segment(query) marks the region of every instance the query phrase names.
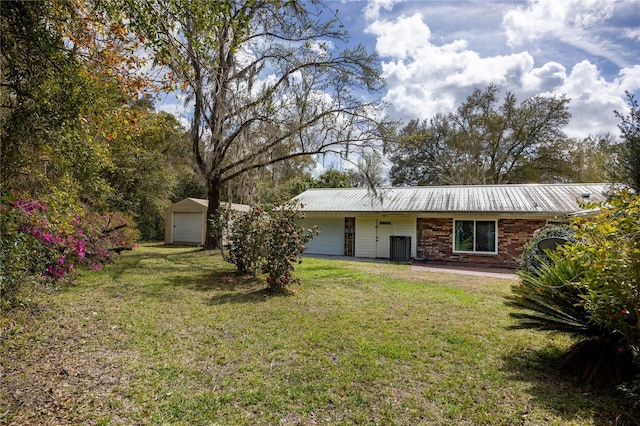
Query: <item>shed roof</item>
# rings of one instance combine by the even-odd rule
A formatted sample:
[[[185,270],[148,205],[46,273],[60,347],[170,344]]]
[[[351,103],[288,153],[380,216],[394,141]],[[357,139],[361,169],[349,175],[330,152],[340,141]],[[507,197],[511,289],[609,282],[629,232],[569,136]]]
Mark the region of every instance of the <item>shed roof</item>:
[[[204,199],[194,198],[186,198],[174,204],[174,205],[191,204],[195,204],[204,207],[205,211],[208,206],[208,200]],[[243,204],[231,203],[221,202],[221,205],[225,206],[229,206],[233,210],[244,212],[249,211],[250,206]]]
[[[611,184],[595,183],[583,184],[525,184],[440,186],[418,187],[394,187],[377,189],[377,196],[365,188],[325,189],[309,189],[295,198],[303,204],[303,212],[334,212],[429,213],[485,213],[554,215],[570,213],[580,209],[580,203],[586,201],[599,202],[604,201],[611,190]]]

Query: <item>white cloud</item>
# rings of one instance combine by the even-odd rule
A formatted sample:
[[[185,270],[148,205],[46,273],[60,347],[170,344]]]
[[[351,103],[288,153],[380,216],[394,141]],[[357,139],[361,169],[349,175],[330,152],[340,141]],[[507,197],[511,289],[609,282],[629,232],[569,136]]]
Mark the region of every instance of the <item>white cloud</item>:
[[[567,77],[566,69],[562,64],[555,62],[548,62],[541,67],[533,69],[523,77],[522,81],[523,85],[522,87],[525,93],[536,93],[541,91],[546,92],[552,92],[563,85]]]
[[[619,73],[620,79],[621,79],[620,88],[625,91],[634,92],[640,89],[640,65],[636,65],[621,69]]]
[[[431,35],[429,28],[423,21],[421,14],[414,14],[413,16],[407,17],[402,16],[394,22],[384,21],[375,21],[368,27],[367,32],[378,36],[376,46],[376,50],[381,56],[398,58],[403,59],[408,55],[412,55],[422,46],[427,43]]]
[[[640,41],[640,28],[636,28],[632,29],[629,29],[625,30],[624,34],[626,38],[631,39],[631,40],[636,42]]]
[[[367,20],[373,20],[378,19],[381,11],[391,11],[394,5],[401,2],[403,0],[369,0],[364,10],[364,15]]]
[[[605,80],[596,66],[585,60],[575,65],[561,86],[554,91],[546,94],[565,94],[571,99],[570,108],[573,118],[565,130],[568,134],[578,137],[584,137],[601,133],[616,132],[616,127],[619,121],[615,116],[614,109],[623,113],[628,110],[624,97],[625,90],[637,90],[640,86],[640,65],[621,70],[618,77],[611,81]]]
[[[505,14],[503,21],[506,31],[508,41],[510,45],[518,45],[531,40],[539,39],[548,35],[555,37],[564,37],[572,32],[585,30],[597,23],[603,22],[611,17],[613,10],[613,3],[609,1],[595,0],[535,0],[529,2],[526,7],[518,7]]]
[[[382,64],[383,73],[389,87],[386,99],[390,104],[390,114],[398,118],[428,118],[439,112],[450,112],[476,87],[483,87],[491,83],[496,83],[508,88],[520,86],[524,77],[533,67],[533,58],[526,52],[488,57],[481,57],[477,52],[470,50],[465,40],[458,40],[438,46],[429,41],[430,30],[422,20],[422,15],[415,14],[410,17],[400,17],[395,22],[377,21],[372,23],[367,31],[377,36],[377,50],[380,55],[391,59]]]
[[[624,90],[635,91],[640,88],[640,65],[622,68],[616,78],[605,79],[596,65],[586,59],[572,66],[570,72],[561,62],[549,61],[536,67],[533,55],[525,50],[508,54],[499,54],[484,56],[469,47],[468,41],[459,39],[449,43],[438,45],[431,40],[431,31],[420,12],[410,16],[401,16],[394,20],[377,20],[369,24],[367,32],[377,37],[376,49],[383,59],[382,69],[388,89],[385,99],[389,105],[388,112],[393,118],[405,120],[414,118],[427,119],[438,113],[447,113],[456,109],[475,88],[483,88],[492,83],[512,92],[522,101],[537,94],[560,96],[564,94],[571,99],[570,108],[573,118],[566,130],[569,135],[579,137],[611,131],[616,132],[617,120],[614,115],[614,109],[623,112],[627,110],[624,98]],[[584,27],[606,17],[608,12],[590,13],[595,7],[594,3],[588,2],[581,16],[564,16],[573,9],[565,7],[554,7],[555,3],[538,2],[531,4],[541,17],[538,23],[542,25],[543,10],[559,17],[555,23],[548,24],[546,28],[567,28],[567,22]],[[522,8],[518,8],[519,13],[524,13]]]
[[[598,0],[530,0],[525,7],[518,7],[509,11],[504,15],[503,22],[508,44],[513,47],[521,46],[544,39],[558,40],[594,55],[607,59],[621,67],[626,66],[626,61],[618,53],[619,48],[605,38],[600,37],[596,30],[598,25],[603,23],[613,16],[615,2]]]

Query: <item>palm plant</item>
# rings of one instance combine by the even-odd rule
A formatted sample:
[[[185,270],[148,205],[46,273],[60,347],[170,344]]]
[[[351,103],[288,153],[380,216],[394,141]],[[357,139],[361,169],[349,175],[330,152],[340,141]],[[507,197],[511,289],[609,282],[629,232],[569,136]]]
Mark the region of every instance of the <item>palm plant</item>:
[[[510,313],[518,322],[511,328],[549,330],[579,335],[598,335],[601,331],[599,326],[589,321],[588,315],[584,308],[580,305],[581,297],[585,293],[585,289],[580,285],[581,268],[578,262],[570,259],[562,259],[557,252],[547,251],[545,260],[532,270],[521,270],[517,273],[521,280],[512,287],[512,295],[507,297],[506,305],[526,311]]]
[[[512,294],[507,299],[506,304],[518,310],[510,315],[518,321],[509,328],[545,330],[567,333],[576,337],[577,341],[566,352],[561,359],[563,369],[577,375],[583,383],[593,383],[606,384],[619,383],[629,378],[634,373],[632,353],[623,336],[618,332],[592,320],[582,302],[588,291],[587,287],[581,283],[585,273],[585,265],[578,259],[568,256],[563,256],[562,250],[546,251],[544,260],[537,263],[537,267],[519,271],[520,281],[512,287]]]

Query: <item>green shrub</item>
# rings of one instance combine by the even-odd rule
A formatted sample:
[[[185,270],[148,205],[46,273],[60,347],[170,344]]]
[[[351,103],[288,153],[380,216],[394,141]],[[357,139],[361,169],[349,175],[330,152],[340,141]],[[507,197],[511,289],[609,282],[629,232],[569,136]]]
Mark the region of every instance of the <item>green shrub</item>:
[[[257,276],[263,264],[267,249],[267,245],[268,231],[270,227],[270,216],[262,207],[257,206],[250,209],[248,212],[231,216],[227,214],[226,217],[232,219],[231,231],[228,237],[228,261],[237,266],[239,274],[250,274],[254,277]]]
[[[548,263],[543,261],[535,271],[519,271],[520,282],[512,287],[512,295],[507,298],[507,305],[519,310],[510,315],[519,321],[511,328],[522,328],[553,331],[567,333],[580,339],[566,351],[561,360],[562,369],[577,375],[583,383],[611,384],[619,383],[633,376],[632,354],[623,337],[618,331],[593,321],[589,313],[581,303],[588,294],[588,290],[583,283],[586,271],[582,263],[576,259],[564,256],[560,250],[547,252]]]
[[[582,299],[581,304],[589,314],[592,321],[620,332],[636,355],[640,349],[640,197],[626,192],[619,192],[601,208],[601,213],[590,220],[580,219],[575,221],[577,242],[564,248],[565,256],[578,260],[585,269],[585,275],[582,281],[588,292]]]
[[[243,213],[234,212],[224,209],[219,210],[218,217],[212,219],[212,231],[217,237],[227,241],[226,247],[228,251],[224,259],[236,265],[239,274],[252,274],[255,278],[260,271],[267,274],[268,289],[275,292],[283,292],[289,285],[299,282],[292,274],[295,263],[299,261],[299,257],[305,249],[305,244],[319,232],[315,229],[305,229],[301,224],[302,215],[298,211],[297,203],[288,202],[279,206],[268,209],[258,206],[251,208],[249,212]]]
[[[598,335],[602,332],[601,327],[590,321],[588,315],[581,302],[586,294],[586,290],[580,282],[585,270],[580,263],[571,259],[563,258],[559,252],[548,251],[546,255],[549,262],[541,262],[536,269],[517,271],[521,281],[512,286],[512,294],[507,297],[507,305],[525,311],[512,313],[511,316],[519,320],[513,328],[528,328],[542,330],[551,330],[586,336]]]
[[[620,387],[631,404],[635,407],[640,406],[640,197],[627,191],[620,191],[601,207],[601,213],[590,220],[575,220],[577,243],[567,246],[563,253],[569,258],[578,260],[585,269],[585,275],[582,282],[586,289],[580,305],[585,309],[591,321],[615,332],[622,342],[617,351],[635,361],[634,378]]]
[[[575,229],[568,224],[551,224],[543,228],[532,238],[526,243],[522,254],[518,260],[520,270],[532,273],[541,266],[542,263],[550,263],[550,260],[546,253],[542,251],[538,248],[538,244],[542,241],[549,238],[557,238],[566,240],[568,242],[575,242]]]
[[[640,373],[635,378],[635,379],[629,382],[622,384],[617,388],[622,391],[625,398],[630,404],[634,410],[640,409]]]
[[[27,233],[19,231],[23,223],[23,218],[19,211],[13,208],[7,203],[2,203],[1,210],[2,218],[0,225],[1,236],[0,241],[0,303],[9,303],[13,301],[22,285],[33,279],[38,279],[40,275],[38,272],[44,271],[46,264],[40,242]]]
[[[601,214],[593,218],[574,219],[571,225],[575,232],[572,236],[569,230],[549,230],[530,242],[521,262],[520,282],[513,286],[513,293],[507,300],[508,305],[519,310],[511,315],[518,320],[514,328],[534,328],[568,333],[582,338],[564,354],[564,367],[579,375],[584,382],[615,383],[631,379],[639,372],[633,362],[638,360],[640,338],[640,279],[640,203],[637,196],[622,191],[601,207]],[[566,238],[571,241],[543,254],[536,253],[538,241],[549,236]]]
[[[318,233],[317,229],[306,229],[300,224],[304,216],[298,212],[296,203],[288,202],[271,211],[271,217],[266,246],[267,250],[263,267],[263,271],[268,274],[267,281],[271,291],[282,291],[292,284],[296,284],[300,281],[292,275],[295,263],[299,261],[299,256],[305,251],[305,244],[311,240]]]

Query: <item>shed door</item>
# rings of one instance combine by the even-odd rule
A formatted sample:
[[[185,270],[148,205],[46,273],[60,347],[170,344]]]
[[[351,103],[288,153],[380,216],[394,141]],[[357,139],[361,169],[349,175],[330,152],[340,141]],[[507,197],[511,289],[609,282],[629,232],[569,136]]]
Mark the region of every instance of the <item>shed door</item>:
[[[202,244],[203,226],[203,213],[174,213],[174,217],[173,242],[178,243]]]

